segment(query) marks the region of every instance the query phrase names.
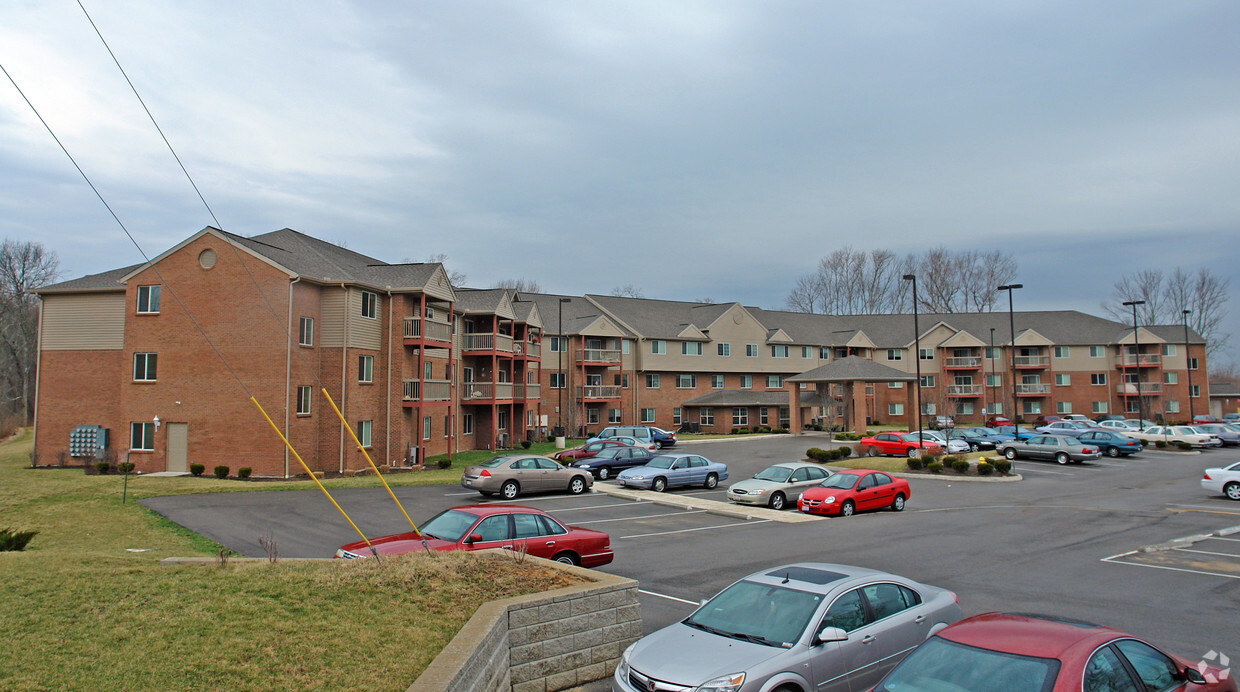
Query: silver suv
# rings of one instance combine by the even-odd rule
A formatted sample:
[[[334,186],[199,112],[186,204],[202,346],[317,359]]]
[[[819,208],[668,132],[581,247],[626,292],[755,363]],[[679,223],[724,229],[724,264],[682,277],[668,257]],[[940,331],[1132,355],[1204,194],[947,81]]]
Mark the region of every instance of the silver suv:
[[[613,692],[649,692],[653,690],[710,690],[714,692],[750,692],[780,688],[827,692],[868,689],[913,648],[938,631],[963,617],[954,593],[891,574],[858,567],[819,563],[798,563],[759,572],[739,580],[702,605],[686,619],[640,639],[625,651],[612,679]]]

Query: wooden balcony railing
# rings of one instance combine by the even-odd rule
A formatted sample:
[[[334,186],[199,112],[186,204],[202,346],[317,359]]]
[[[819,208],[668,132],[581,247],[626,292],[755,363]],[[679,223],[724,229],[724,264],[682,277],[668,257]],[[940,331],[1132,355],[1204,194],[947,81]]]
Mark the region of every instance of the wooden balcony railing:
[[[531,342],[515,341],[512,348],[514,355],[524,355],[530,358],[541,358],[541,344],[537,342]]]
[[[513,400],[514,383],[508,382],[493,383],[489,382],[463,382],[461,389],[461,399],[463,404],[475,400]]]
[[[969,356],[967,357],[948,357],[944,359],[944,367],[949,368],[980,368],[983,360],[979,357]]]
[[[1015,367],[1049,367],[1049,356],[1015,356]]]
[[[1139,383],[1131,382],[1117,383],[1116,390],[1117,394],[1132,396],[1142,395],[1159,394],[1163,391],[1162,383],[1152,382]]]
[[[1132,354],[1126,353],[1116,357],[1116,365],[1120,367],[1151,366],[1158,366],[1161,362],[1161,354]]]
[[[622,354],[620,350],[612,349],[577,349],[578,362],[603,363],[620,363]]]
[[[528,399],[536,399],[540,398],[540,385],[536,384],[531,384],[517,383],[515,387],[515,398],[519,400]]]
[[[444,342],[451,342],[451,328],[449,324],[425,320],[418,317],[405,317],[404,322],[404,339],[426,339]]]
[[[980,396],[982,392],[982,385],[948,385],[947,390],[948,396],[968,397],[975,396]]]
[[[1050,385],[1046,384],[1022,384],[1015,385],[1015,393],[1019,395],[1042,395],[1049,394],[1050,390]]]
[[[592,400],[596,399],[600,400],[617,399],[621,397],[621,386],[587,385],[579,388],[579,398],[586,400]]]
[[[446,380],[403,380],[402,401],[448,401],[450,397],[450,383]]]
[[[472,351],[495,351],[509,353],[513,352],[513,337],[507,335],[486,333],[465,333],[463,343],[463,350],[467,352]]]

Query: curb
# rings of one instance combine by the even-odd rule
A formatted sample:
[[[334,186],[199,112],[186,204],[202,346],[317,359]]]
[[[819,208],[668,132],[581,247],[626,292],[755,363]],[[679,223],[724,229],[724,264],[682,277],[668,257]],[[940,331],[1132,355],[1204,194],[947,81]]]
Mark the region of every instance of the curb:
[[[989,477],[979,477],[938,474],[920,474],[898,473],[893,472],[888,475],[896,476],[907,480],[924,479],[947,481],[991,483],[1003,483],[1022,481],[1024,477],[1017,473],[1012,473],[1007,476]]]
[[[800,523],[820,520],[824,518],[793,511],[778,511],[762,507],[747,507],[742,505],[666,494],[643,490],[631,490],[596,482],[593,487],[595,491],[615,497],[636,501],[647,501],[655,504],[689,510],[703,510],[711,514],[745,520],[759,519],[784,523]]]
[[[1134,552],[1145,553],[1159,552],[1188,547],[1198,542],[1211,538],[1228,536],[1240,533],[1240,526],[1233,526],[1214,531],[1206,534],[1199,534],[1176,538],[1164,542],[1140,547]]]

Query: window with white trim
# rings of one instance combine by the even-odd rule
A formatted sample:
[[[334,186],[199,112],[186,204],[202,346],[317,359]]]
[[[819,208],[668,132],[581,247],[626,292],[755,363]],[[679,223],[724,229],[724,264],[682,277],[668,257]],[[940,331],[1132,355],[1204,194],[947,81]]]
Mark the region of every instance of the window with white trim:
[[[367,355],[359,355],[358,362],[358,383],[373,383],[373,356]]]
[[[644,424],[654,424],[656,416],[654,408],[642,408],[640,414],[640,422]]]
[[[608,408],[608,422],[612,424],[619,424],[621,421],[621,410],[618,408]]]
[[[565,373],[561,372],[553,372],[549,374],[549,388],[556,389],[561,389],[565,388]]]
[[[1090,377],[1091,379],[1091,385],[1105,386],[1107,383],[1107,373],[1091,373]]]
[[[701,407],[699,413],[699,422],[703,425],[714,425],[713,407]]]
[[[474,416],[472,413],[466,413],[461,416],[462,434],[473,434]]]
[[[645,378],[646,389],[660,389],[660,374],[647,374]]]
[[[1065,401],[1057,401],[1056,404],[1056,413],[1061,414],[1067,414],[1072,413],[1072,407],[1071,402]]]
[[[773,345],[771,348],[772,357],[777,358],[789,358],[789,347],[786,345]]]
[[[924,388],[933,388],[936,386],[935,381],[935,375],[922,375],[920,379],[920,386]]]
[[[905,383],[896,381],[894,382],[888,382],[888,389],[899,389],[903,388],[904,384]]]
[[[1091,404],[1091,411],[1096,414],[1104,414],[1108,412],[1108,401],[1093,401]]]
[[[431,422],[432,420],[430,416],[425,416],[422,420],[422,440],[429,440],[431,435]],[[506,414],[508,412],[501,410],[502,413]]]
[[[747,344],[745,353],[746,357],[758,357],[758,344]]]
[[[357,421],[357,436],[359,441],[363,447],[370,447],[372,443],[372,433],[373,421],[369,420]]]
[[[1177,345],[1173,343],[1166,343],[1162,345],[1162,357],[1172,357],[1176,356],[1177,352]]]
[[[920,360],[933,360],[934,356],[934,349],[930,348],[923,348],[918,351]]]
[[[923,415],[937,415],[937,404],[933,402],[923,402],[922,407],[923,411]]]
[[[497,412],[497,428],[500,430],[508,430],[510,426],[509,423],[509,411],[505,408],[499,408]],[[592,422],[597,422],[597,414],[598,410],[596,407],[595,412],[595,420]]]
[[[702,342],[687,342],[682,342],[682,355],[693,356],[701,356],[703,353]]]
[[[809,346],[802,346],[801,351],[801,357],[804,359],[808,359],[812,358],[812,348]]]
[[[301,316],[299,322],[299,333],[298,342],[300,346],[313,346],[314,324],[314,319],[311,317]]]
[[[296,392],[296,414],[301,415],[307,415],[311,413],[311,407],[312,391],[310,385],[298,385]]]
[[[887,349],[887,361],[902,361],[903,357],[903,349]]]
[[[1174,385],[1178,383],[1178,374],[1174,372],[1164,372],[1164,384],[1169,385]]]
[[[134,353],[133,381],[148,382],[156,381],[157,377],[157,353]]]
[[[1166,413],[1180,413],[1180,405],[1178,400],[1166,400]]]
[[[743,389],[748,389],[752,388],[752,375],[741,375],[740,378],[740,387]]]
[[[1070,346],[1054,346],[1052,350],[1053,357],[1058,358],[1066,358],[1070,357]]]
[[[679,389],[691,389],[696,387],[696,375],[688,374],[677,375],[677,382],[676,387]]]
[[[1101,358],[1106,356],[1105,347],[1101,346],[1089,346],[1089,358]]]
[[[587,424],[595,424],[599,423],[599,407],[592,407],[587,410]]]
[[[748,426],[748,407],[732,407],[732,422],[733,426]]]
[[[650,342],[651,346],[651,354],[666,354],[666,341],[662,340],[655,340]]]
[[[137,451],[154,451],[154,440],[155,426],[153,422],[133,422],[131,425],[131,436],[130,449]]]
[[[361,294],[361,311],[360,313],[363,318],[375,319],[377,316],[377,294],[369,291],[363,291]]]
[[[673,425],[678,426],[682,424],[682,407],[673,407]]]
[[[566,352],[566,340],[564,337],[556,336],[552,336],[549,340],[549,352]]]
[[[158,314],[160,310],[161,285],[149,285],[147,286],[139,286],[137,290],[137,308],[136,310],[138,314]]]
[[[819,359],[824,360],[830,360],[830,347],[820,347]]]
[[[888,403],[888,416],[904,416],[904,404],[900,403]]]
[[[1198,359],[1194,357],[1188,359],[1188,365],[1190,370],[1198,370]]]
[[[997,347],[986,347],[984,350],[984,357],[989,360],[998,360],[1001,356],[1001,349]]]
[[[1002,387],[1002,374],[986,374],[986,387]]]
[[[1056,373],[1054,377],[1055,379],[1054,381],[1056,386],[1070,386],[1070,374],[1064,373]]]
[[[722,389],[724,386],[724,375],[711,375],[711,387],[714,389]]]
[[[720,356],[726,357],[730,356],[730,343],[717,343],[717,355]]]
[[[776,375],[768,375],[767,380],[766,387],[769,389],[777,389],[782,388],[782,376]]]
[[[1200,385],[1193,384],[1190,388],[1190,397],[1196,398],[1200,396]]]
[[[759,424],[764,426],[769,424],[769,409],[766,407],[759,407]]]

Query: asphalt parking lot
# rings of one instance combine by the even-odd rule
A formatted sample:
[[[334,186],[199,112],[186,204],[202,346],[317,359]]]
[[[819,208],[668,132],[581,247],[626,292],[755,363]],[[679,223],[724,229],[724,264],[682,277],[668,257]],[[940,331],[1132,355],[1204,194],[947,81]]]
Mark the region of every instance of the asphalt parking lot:
[[[627,493],[660,501],[626,499],[606,494],[522,496],[516,503],[540,507],[568,523],[609,532],[617,559],[603,570],[636,579],[641,584],[644,629],[649,632],[677,620],[732,581],[754,571],[796,561],[840,562],[887,570],[955,590],[966,615],[999,610],[1069,615],[1119,627],[1192,659],[1213,650],[1240,657],[1240,630],[1234,623],[1240,608],[1240,534],[1224,533],[1240,524],[1240,504],[1206,494],[1199,486],[1202,469],[1240,459],[1240,452],[1214,449],[1200,454],[1148,451],[1134,457],[1074,465],[1017,461],[1021,482],[983,483],[950,478],[914,479],[907,510],[796,522],[772,520],[767,512],[739,513],[727,502],[724,488],[774,463],[802,458],[807,447],[824,445],[825,438],[806,435],[716,442],[680,446],[729,465],[730,478],[717,488]],[[357,537],[317,491],[214,494],[149,499],[146,506],[244,555],[263,556],[258,540],[264,533],[275,538],[285,557],[323,557]],[[333,496],[370,537],[409,529],[383,488],[334,491]],[[448,507],[487,501],[457,485],[396,488],[395,492],[416,522]]]

